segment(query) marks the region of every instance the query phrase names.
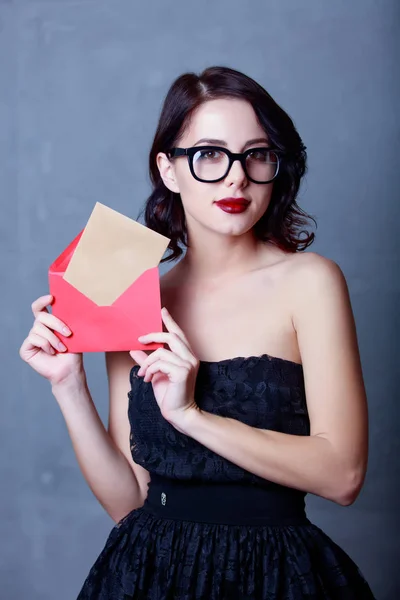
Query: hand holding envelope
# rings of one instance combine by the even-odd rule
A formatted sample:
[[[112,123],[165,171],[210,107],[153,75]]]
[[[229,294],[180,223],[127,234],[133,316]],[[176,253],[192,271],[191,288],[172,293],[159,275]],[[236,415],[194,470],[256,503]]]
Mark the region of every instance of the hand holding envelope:
[[[162,331],[161,306],[158,265],[170,240],[131,219],[100,203],[96,203],[85,229],[78,235],[49,268],[50,292],[54,298],[52,313],[66,323],[73,333],[70,337],[58,336],[71,353],[135,350],[152,350],[163,346],[159,343],[139,344],[138,337],[152,331]]]

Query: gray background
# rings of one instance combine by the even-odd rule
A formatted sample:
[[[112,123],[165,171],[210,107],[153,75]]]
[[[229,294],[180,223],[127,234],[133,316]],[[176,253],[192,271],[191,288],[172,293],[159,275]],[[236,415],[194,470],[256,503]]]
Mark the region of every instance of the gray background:
[[[348,281],[356,319],[370,410],[370,463],[365,486],[355,505],[345,508],[315,497],[308,497],[309,516],[354,557],[380,600],[400,598],[397,485],[399,444],[397,376],[399,327],[398,229],[399,221],[399,122],[398,117],[399,3],[395,1],[347,0],[220,2],[92,0],[72,1],[0,0],[0,136],[1,396],[0,597],[6,600],[70,600],[75,598],[90,567],[100,551],[113,524],[90,492],[77,466],[63,419],[47,383],[19,359],[18,350],[32,323],[30,302],[47,291],[47,268],[84,225],[97,200],[135,218],[150,190],[146,160],[163,98],[174,78],[183,72],[216,64],[238,68],[258,80],[292,116],[309,151],[309,171],[301,190],[299,203],[318,219],[317,240],[311,249],[336,261],[342,268]],[[103,355],[89,355],[86,359],[90,388],[102,418],[106,418],[107,396]]]

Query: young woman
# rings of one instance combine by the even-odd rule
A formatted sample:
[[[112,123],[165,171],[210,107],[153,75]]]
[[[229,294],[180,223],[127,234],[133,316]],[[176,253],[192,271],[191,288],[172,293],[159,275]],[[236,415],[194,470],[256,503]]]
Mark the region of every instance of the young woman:
[[[345,506],[354,502],[362,486],[367,466],[367,406],[354,319],[345,278],[336,263],[313,252],[303,253],[315,236],[304,231],[308,217],[295,202],[306,167],[306,150],[291,119],[259,84],[244,74],[226,67],[207,68],[200,76],[189,72],[176,79],[166,97],[150,155],[150,173],[154,188],[144,211],[147,226],[171,238],[169,260],[181,259],[161,280],[164,332],[148,332],[141,342],[161,342],[165,346],[149,354],[139,351],[106,354],[110,399],[108,431],[103,427],[87,386],[81,355],[66,354],[54,332],[66,333],[63,324],[47,311],[53,299],[47,295],[33,302],[34,324],[20,351],[21,357],[47,379],[64,416],[80,467],[91,489],[116,524],[80,591],[79,600],[176,599],[232,600],[373,599],[373,595],[361,572],[347,554],[306,517],[304,497],[308,491]]]

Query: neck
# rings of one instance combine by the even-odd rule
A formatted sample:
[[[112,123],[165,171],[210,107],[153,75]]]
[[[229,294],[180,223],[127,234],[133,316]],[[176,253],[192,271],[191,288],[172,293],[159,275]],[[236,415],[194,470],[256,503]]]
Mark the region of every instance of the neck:
[[[180,265],[185,271],[185,281],[207,282],[220,281],[234,277],[250,271],[256,266],[259,260],[260,243],[255,237],[252,231],[239,236],[231,236],[212,233],[203,230],[196,235],[193,231],[188,236],[188,249]]]

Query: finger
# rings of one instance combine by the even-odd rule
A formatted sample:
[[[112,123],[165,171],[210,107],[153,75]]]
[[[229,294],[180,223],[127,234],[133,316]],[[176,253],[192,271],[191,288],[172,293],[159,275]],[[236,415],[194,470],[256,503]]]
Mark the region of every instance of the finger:
[[[36,320],[31,332],[33,332],[46,339],[52,346],[54,348],[59,351],[64,352],[67,350],[66,346],[62,343],[56,335],[43,324]]]
[[[163,348],[159,348],[146,357],[145,361],[142,364],[138,372],[138,376],[144,374],[147,368],[157,360],[165,360],[177,365],[180,366],[183,364],[184,360],[169,350]]]
[[[25,353],[30,353],[35,350],[38,352],[40,351],[40,348],[38,347],[29,340],[28,336],[23,342],[21,346],[19,351],[20,357],[24,359],[25,357]]]
[[[44,310],[47,310],[46,306],[50,305],[53,300],[53,296],[49,294],[44,296],[43,296],[34,301],[31,306],[32,310],[33,313],[35,317],[40,312]]]
[[[130,351],[129,353],[133,360],[134,360],[140,367],[146,359],[147,359],[148,355],[147,353],[143,351],[138,350],[136,351]]]
[[[165,325],[169,332],[174,333],[179,336],[190,350],[190,345],[184,333],[174,320],[167,309],[164,306],[162,309],[162,319]]]
[[[154,342],[167,344],[171,350],[183,359],[188,361],[195,366],[197,359],[193,355],[190,350],[183,341],[177,334],[174,333],[158,332],[147,334],[138,338],[140,342],[144,344]]]
[[[155,374],[161,372],[169,376],[170,381],[174,383],[186,379],[191,365],[185,366],[178,366],[167,361],[159,360],[149,366],[143,379],[146,382],[150,382]]]
[[[70,329],[59,319],[53,315],[49,313],[44,311],[37,312],[36,320],[41,322],[49,328],[60,333],[62,335],[68,337],[71,333]]]
[[[55,351],[48,340],[39,335],[34,332],[31,332],[26,340],[32,345],[32,349],[36,347],[42,349],[46,354],[54,355]]]

